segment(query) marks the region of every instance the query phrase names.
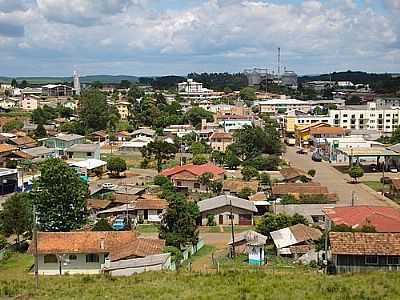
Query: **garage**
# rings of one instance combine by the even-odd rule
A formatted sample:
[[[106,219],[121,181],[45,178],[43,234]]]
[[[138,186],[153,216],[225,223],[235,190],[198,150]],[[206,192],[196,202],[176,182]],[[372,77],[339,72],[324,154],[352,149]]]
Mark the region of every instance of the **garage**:
[[[239,225],[252,225],[252,215],[250,214],[239,214]]]

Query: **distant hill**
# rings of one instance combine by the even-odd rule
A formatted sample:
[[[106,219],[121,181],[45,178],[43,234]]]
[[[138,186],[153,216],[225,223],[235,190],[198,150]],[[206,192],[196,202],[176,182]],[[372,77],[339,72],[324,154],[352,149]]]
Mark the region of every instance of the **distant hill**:
[[[80,83],[90,83],[96,81],[100,81],[106,84],[112,84],[119,83],[123,80],[127,80],[134,83],[138,82],[139,78],[135,76],[123,75],[89,75],[85,76],[80,76]],[[68,82],[72,82],[72,77],[16,77],[18,82],[25,80],[29,83],[34,84],[60,83]],[[11,77],[0,77],[0,82],[5,82],[10,83],[13,78]]]

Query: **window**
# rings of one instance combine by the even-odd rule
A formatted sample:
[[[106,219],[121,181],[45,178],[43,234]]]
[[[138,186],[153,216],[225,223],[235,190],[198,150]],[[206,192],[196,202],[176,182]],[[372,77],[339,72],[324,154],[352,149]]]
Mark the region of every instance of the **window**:
[[[196,183],[198,182],[194,183],[194,188],[198,189],[199,187],[200,189],[200,183]]]
[[[46,254],[48,255],[44,255],[44,261],[45,265],[47,263],[57,263],[58,261],[57,256],[53,254]]]
[[[369,255],[365,256],[365,264],[368,265],[377,265],[378,263],[378,256],[374,255]]]
[[[93,156],[92,155],[92,153],[91,152],[87,152],[87,157]]]
[[[343,116],[345,119],[348,115],[347,114],[343,114]]]
[[[73,254],[70,254],[69,256],[69,260],[72,261],[78,260],[77,259],[77,255]]]
[[[400,263],[400,257],[398,256],[388,256],[387,259],[387,264],[390,265],[399,265]]]
[[[98,254],[87,254],[86,257],[86,263],[97,263],[99,262],[99,258]]]

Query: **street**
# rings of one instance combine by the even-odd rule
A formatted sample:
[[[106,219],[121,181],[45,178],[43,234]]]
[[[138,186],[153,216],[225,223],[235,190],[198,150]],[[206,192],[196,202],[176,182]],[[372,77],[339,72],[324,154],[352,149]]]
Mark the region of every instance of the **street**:
[[[389,199],[379,194],[370,188],[361,183],[357,184],[353,184],[347,183],[351,180],[349,176],[338,171],[326,161],[320,162],[314,162],[311,158],[311,154],[305,155],[297,154],[296,151],[299,150],[295,147],[287,147],[284,156],[284,158],[290,162],[290,166],[298,168],[307,172],[308,170],[313,169],[317,170],[314,179],[314,181],[318,182],[327,187],[330,192],[337,193],[339,200],[337,203],[338,206],[349,206],[352,202],[352,193],[355,192],[355,198],[354,205],[391,206],[398,207],[399,206]]]

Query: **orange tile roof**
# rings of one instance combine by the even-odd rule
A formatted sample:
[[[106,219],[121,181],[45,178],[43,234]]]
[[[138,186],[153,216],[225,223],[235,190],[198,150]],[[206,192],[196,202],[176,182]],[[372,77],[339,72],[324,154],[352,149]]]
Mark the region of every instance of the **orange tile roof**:
[[[227,139],[232,140],[233,138],[232,134],[224,132],[215,132],[210,136],[210,140],[219,139]]]
[[[316,128],[312,128],[310,129],[310,133],[311,135],[320,134],[324,134],[341,135],[346,134],[349,130],[339,127],[318,127]]]
[[[250,181],[238,180],[224,180],[223,186],[223,190],[239,193],[242,189],[246,187],[251,189],[253,192],[257,192],[258,191],[259,181],[254,180]]]
[[[351,232],[330,232],[329,237],[332,254],[335,255],[339,254],[342,255],[384,255],[386,256],[391,255],[396,256],[400,255],[400,233],[373,233]]]
[[[20,137],[11,139],[11,141],[17,145],[36,145],[37,143],[34,139],[28,136],[22,136],[24,137]]]
[[[328,194],[328,190],[326,186],[322,186],[318,183],[313,182],[311,183],[283,183],[273,184],[272,189],[272,194],[277,195],[282,195],[291,193],[306,194]]]
[[[87,202],[87,207],[90,209],[104,209],[108,207],[111,203],[112,202],[108,200],[96,199],[89,199]]]
[[[0,153],[9,152],[17,150],[18,148],[12,145],[6,144],[0,144]]]
[[[160,254],[165,245],[165,241],[158,239],[151,239],[139,238],[137,232],[127,231],[84,231],[80,232],[38,232],[38,254],[67,253],[109,253],[112,261],[133,257],[144,257],[148,255]],[[32,242],[28,251],[33,254],[33,247],[34,243]],[[102,241],[104,241],[104,247],[102,248]]]
[[[191,173],[194,175],[199,176],[205,173],[209,172],[215,175],[219,175],[224,173],[224,169],[210,163],[206,163],[208,164],[197,165],[191,164],[187,164],[182,166],[178,166],[170,169],[164,170],[164,171],[160,173],[160,175],[169,177],[179,173],[184,172],[186,171]]]
[[[154,209],[158,210],[161,209],[165,209],[168,207],[168,203],[166,200],[162,199],[138,199],[135,204],[135,209]]]
[[[330,220],[337,225],[346,225],[355,228],[360,228],[366,225],[370,225],[374,226],[376,231],[381,232],[400,232],[400,211],[394,208],[390,207],[368,206],[355,206],[353,207],[347,207],[325,208],[323,210]]]

